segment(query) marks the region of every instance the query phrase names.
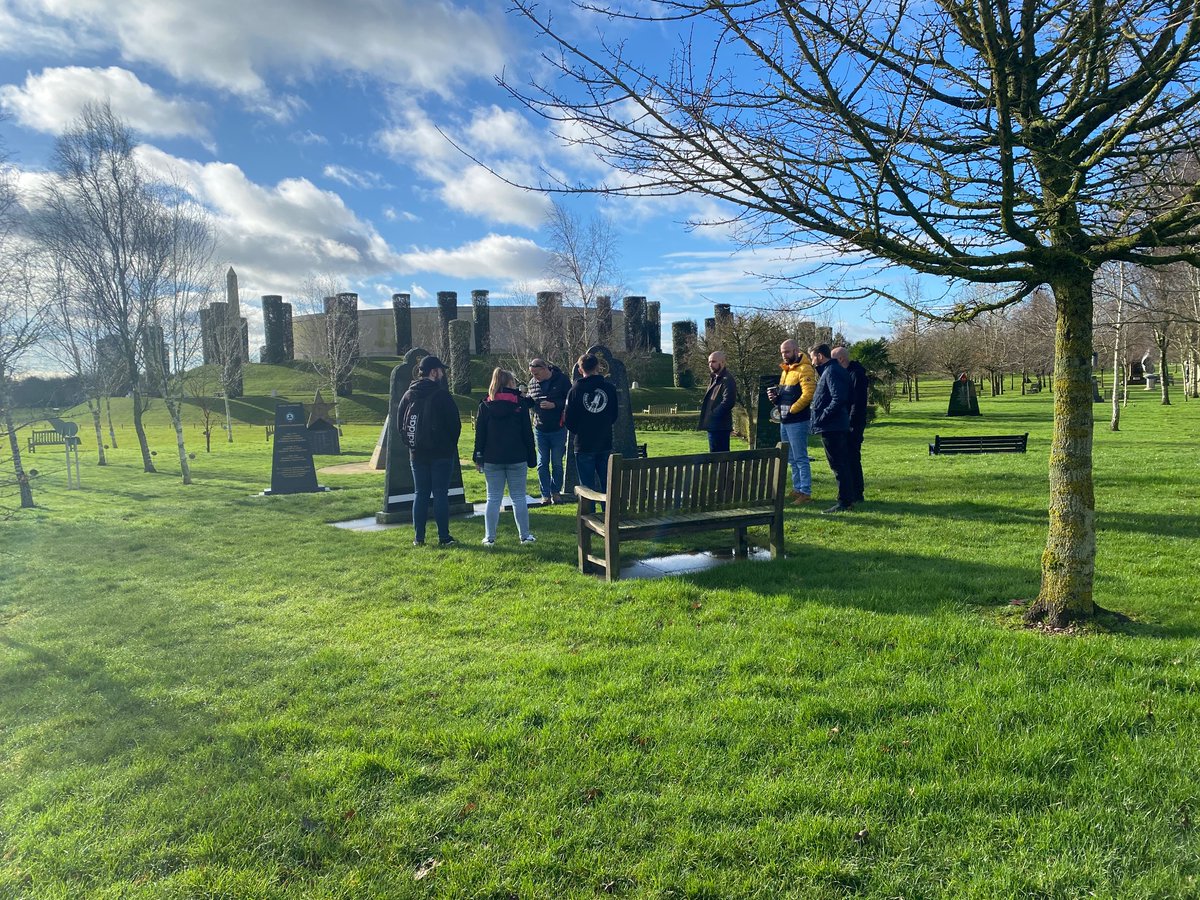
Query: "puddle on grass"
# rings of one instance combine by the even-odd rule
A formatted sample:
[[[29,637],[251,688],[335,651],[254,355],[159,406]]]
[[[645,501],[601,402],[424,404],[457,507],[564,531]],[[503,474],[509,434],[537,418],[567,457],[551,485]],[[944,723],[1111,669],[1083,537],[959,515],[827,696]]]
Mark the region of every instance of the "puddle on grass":
[[[678,575],[685,575],[699,573],[737,560],[732,549],[721,551],[702,551],[673,554],[636,561],[622,567],[621,578],[635,578],[649,580]],[[768,548],[751,547],[748,556],[749,561],[762,561],[772,559]]]

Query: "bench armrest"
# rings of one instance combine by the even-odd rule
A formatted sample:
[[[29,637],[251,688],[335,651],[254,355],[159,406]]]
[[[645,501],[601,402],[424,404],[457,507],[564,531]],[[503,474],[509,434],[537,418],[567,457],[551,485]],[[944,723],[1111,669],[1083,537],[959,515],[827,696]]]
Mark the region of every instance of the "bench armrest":
[[[606,502],[607,498],[606,494],[602,492],[598,492],[580,485],[576,485],[574,489],[577,496],[581,498],[598,502]]]

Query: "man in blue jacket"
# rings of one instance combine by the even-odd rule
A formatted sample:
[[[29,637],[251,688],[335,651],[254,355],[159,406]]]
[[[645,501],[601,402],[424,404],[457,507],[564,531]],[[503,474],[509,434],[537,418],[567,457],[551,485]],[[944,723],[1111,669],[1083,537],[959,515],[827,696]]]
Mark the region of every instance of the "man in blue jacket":
[[[852,509],[854,500],[852,478],[849,469],[850,409],[852,396],[849,373],[831,358],[831,348],[825,343],[811,348],[810,355],[818,373],[818,381],[811,405],[811,432],[820,435],[828,462],[837,483],[838,501],[834,506],[825,509],[824,513],[839,513]]]
[[[527,403],[534,416],[537,453],[537,470],[543,506],[563,503],[561,491],[564,483],[564,461],[567,439],[565,420],[566,397],[571,387],[571,379],[560,369],[539,356],[529,362],[530,379],[527,390]]]

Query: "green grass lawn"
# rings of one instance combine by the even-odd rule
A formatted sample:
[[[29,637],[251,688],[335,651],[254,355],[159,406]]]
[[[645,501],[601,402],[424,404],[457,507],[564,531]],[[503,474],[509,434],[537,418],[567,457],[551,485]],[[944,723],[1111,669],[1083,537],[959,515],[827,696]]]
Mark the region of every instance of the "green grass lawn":
[[[59,447],[35,455],[37,508],[0,520],[0,898],[721,897],[1188,897],[1200,895],[1200,615],[1195,553],[1200,532],[1200,401],[1166,407],[1135,391],[1119,434],[1097,428],[1098,602],[1131,618],[1110,628],[1054,636],[1020,629],[1018,601],[1034,596],[1045,521],[1051,396],[981,398],[984,419],[945,419],[945,399],[897,406],[868,432],[865,454],[868,505],[845,517],[822,517],[816,505],[787,512],[787,560],[733,564],[693,576],[607,585],[576,573],[574,517],[566,507],[532,511],[538,544],[520,547],[507,517],[494,550],[480,548],[481,521],[456,521],[457,549],[413,548],[409,529],[356,535],[325,524],[375,513],[382,497],[381,476],[322,475],[330,494],[266,498],[271,456],[260,426],[245,425],[208,455],[193,432],[195,485],[180,485],[170,431],[159,421],[151,431],[161,475],[141,474],[131,429],[106,470],[85,457],[82,491],[66,491]],[[925,450],[934,434],[1031,432],[1028,455],[931,458]],[[703,450],[703,434],[647,433],[652,455]],[[367,457],[379,425],[348,427],[343,462]],[[662,546],[631,544],[633,555],[729,544],[720,532]],[[832,502],[832,479],[814,442],[815,496]],[[481,476],[465,472],[469,497],[483,499]]]

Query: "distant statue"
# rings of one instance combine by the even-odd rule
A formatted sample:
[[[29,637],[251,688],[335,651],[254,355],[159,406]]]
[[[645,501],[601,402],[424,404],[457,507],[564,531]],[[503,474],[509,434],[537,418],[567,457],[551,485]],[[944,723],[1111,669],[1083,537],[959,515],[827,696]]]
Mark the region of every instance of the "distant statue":
[[[1147,350],[1141,361],[1143,373],[1147,375],[1154,374],[1155,371],[1152,359],[1152,351]]]

